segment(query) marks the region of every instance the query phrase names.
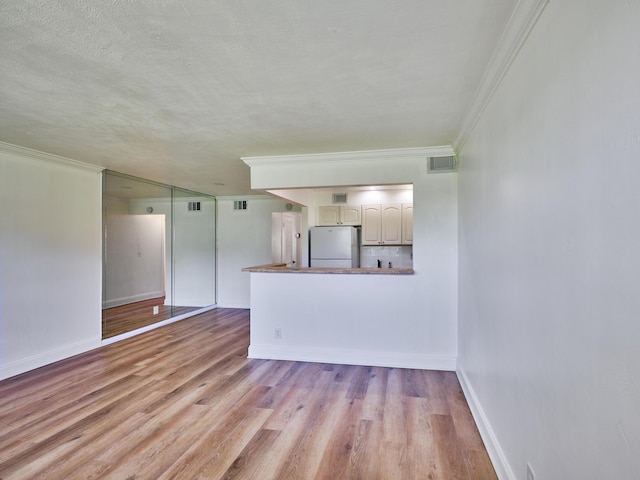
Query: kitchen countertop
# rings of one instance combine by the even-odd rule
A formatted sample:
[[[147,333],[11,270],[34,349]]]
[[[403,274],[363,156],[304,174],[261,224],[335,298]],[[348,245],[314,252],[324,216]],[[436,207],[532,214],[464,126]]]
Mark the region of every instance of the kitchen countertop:
[[[302,274],[306,273],[321,274],[375,274],[398,275],[409,275],[414,274],[413,268],[325,268],[311,267],[289,268],[284,264],[268,264],[266,265],[256,266],[243,268],[242,271],[256,273],[295,273]]]

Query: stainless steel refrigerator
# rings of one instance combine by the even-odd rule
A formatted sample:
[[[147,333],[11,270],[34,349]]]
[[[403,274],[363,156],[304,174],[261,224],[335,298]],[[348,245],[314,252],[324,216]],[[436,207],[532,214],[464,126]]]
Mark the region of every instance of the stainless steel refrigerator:
[[[321,227],[311,227],[310,232],[310,267],[355,268],[360,266],[359,257],[358,230],[355,227],[347,226],[325,226]]]

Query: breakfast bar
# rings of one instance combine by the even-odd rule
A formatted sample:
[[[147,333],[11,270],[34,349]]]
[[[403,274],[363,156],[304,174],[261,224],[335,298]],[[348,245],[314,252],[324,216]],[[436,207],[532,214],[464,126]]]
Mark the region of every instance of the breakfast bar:
[[[290,268],[283,264],[266,264],[241,269],[250,274],[250,344],[248,353],[250,358],[393,367],[450,370],[455,370],[455,357],[438,352],[437,343],[443,333],[432,327],[429,318],[435,313],[428,303],[428,295],[421,289],[420,274],[411,268],[326,268],[311,267]]]
[[[413,268],[340,268],[308,267],[292,268],[282,263],[277,264],[270,264],[243,268],[241,271],[259,273],[281,273],[304,274],[340,274],[363,275],[379,274],[386,275],[410,275],[414,273]]]

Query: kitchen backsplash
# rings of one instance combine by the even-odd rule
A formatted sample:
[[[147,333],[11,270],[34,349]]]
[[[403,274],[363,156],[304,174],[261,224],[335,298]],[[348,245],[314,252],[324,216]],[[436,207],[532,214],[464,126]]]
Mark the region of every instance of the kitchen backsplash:
[[[393,268],[413,268],[412,250],[412,246],[362,246],[360,250],[360,266],[363,268],[374,268],[378,267],[378,261],[380,261],[383,268],[388,268],[390,261]]]

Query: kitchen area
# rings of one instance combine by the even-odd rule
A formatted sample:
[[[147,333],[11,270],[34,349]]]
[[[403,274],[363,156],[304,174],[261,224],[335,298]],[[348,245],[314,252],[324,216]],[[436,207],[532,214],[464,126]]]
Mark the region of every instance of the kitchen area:
[[[456,314],[457,256],[456,175],[431,175],[427,169],[428,149],[400,149],[395,151],[361,152],[274,157],[258,157],[243,159],[251,168],[252,188],[280,199],[286,207],[272,218],[272,261],[265,265],[245,266],[242,271],[249,274],[251,320],[249,357],[253,358],[444,370],[455,370],[457,345]]]
[[[413,263],[413,220],[412,185],[379,186],[337,188],[316,188],[307,192],[309,206],[302,212],[280,212],[272,214],[272,266],[247,267],[246,271],[269,268],[285,271],[289,269],[299,273],[335,272],[344,273],[348,269],[358,269],[363,271],[349,273],[412,273]],[[303,214],[307,228],[303,230]]]

